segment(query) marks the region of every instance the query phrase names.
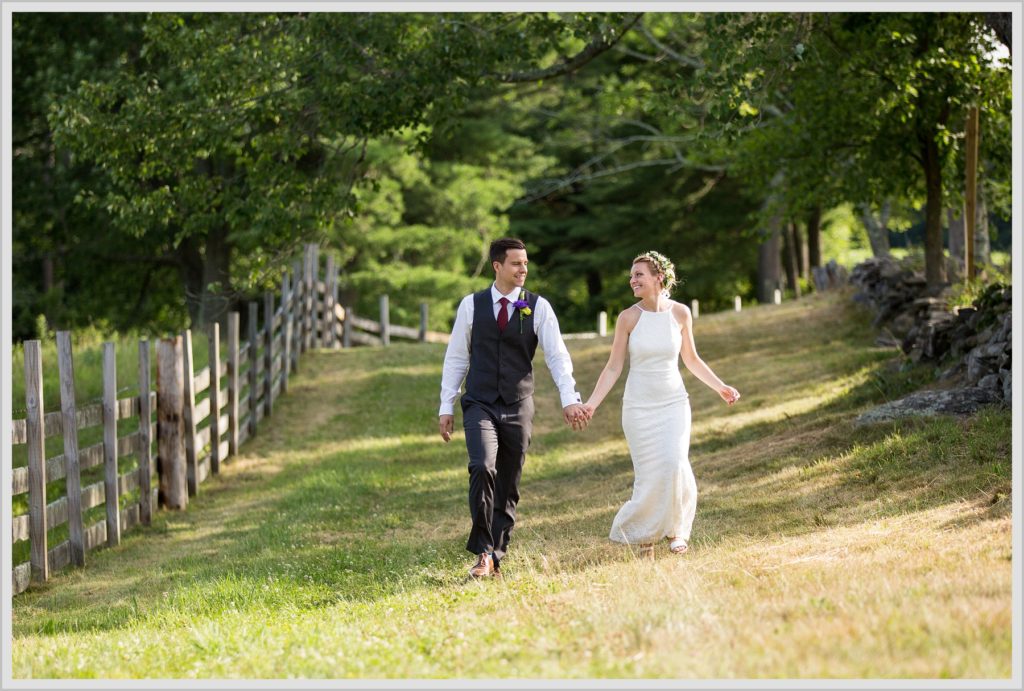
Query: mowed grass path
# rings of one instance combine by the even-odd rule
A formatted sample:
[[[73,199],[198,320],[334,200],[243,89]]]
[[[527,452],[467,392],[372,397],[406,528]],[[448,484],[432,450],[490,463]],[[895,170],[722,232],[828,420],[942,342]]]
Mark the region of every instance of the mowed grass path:
[[[461,431],[445,446],[435,430],[443,346],[412,344],[309,354],[259,435],[179,513],[159,512],[151,527],[130,532],[120,547],[90,553],[86,568],[67,572],[13,599],[13,677],[286,678],[514,677],[583,678],[1009,677],[1011,673],[1011,431],[1009,410],[989,410],[967,420],[908,421],[861,428],[852,425],[857,412],[909,390],[918,383],[892,366],[894,351],[875,348],[868,316],[854,309],[847,296],[834,295],[699,318],[696,325],[697,348],[713,368],[744,395],[731,409],[686,372],[695,414],[691,458],[701,492],[690,553],[679,559],[660,544],[653,564],[606,540],[611,518],[631,493],[632,469],[618,418],[623,377],[588,431],[576,434],[562,425],[555,390],[538,353],[538,400],[534,439],[522,479],[520,512],[503,581],[468,582],[466,455]],[[611,339],[569,341],[581,390],[586,397],[604,364]]]

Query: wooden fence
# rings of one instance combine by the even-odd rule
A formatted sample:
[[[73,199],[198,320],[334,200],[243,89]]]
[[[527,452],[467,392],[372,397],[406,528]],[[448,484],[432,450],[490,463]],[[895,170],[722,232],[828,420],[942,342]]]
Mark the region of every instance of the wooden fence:
[[[13,517],[13,542],[29,540],[29,560],[12,567],[12,594],[17,594],[68,565],[84,566],[86,553],[97,547],[118,545],[121,534],[138,524],[150,524],[154,506],[183,510],[203,481],[238,453],[240,445],[257,433],[260,422],[272,414],[274,402],[287,391],[289,378],[298,368],[300,355],[311,348],[336,348],[359,344],[388,345],[392,337],[446,343],[448,334],[427,331],[427,307],[421,304],[419,328],[391,325],[387,295],[380,298],[380,322],[362,318],[338,304],[338,273],[332,256],[328,254],[322,279],[318,246],[307,245],[303,259],[284,275],[279,293],[266,292],[262,304],[248,303],[246,340],[241,340],[239,312],[227,314],[227,342],[222,342],[221,324],[215,322],[208,331],[209,366],[194,372],[191,330],[156,343],[156,388],[151,385],[151,343],[146,339],[139,342],[138,396],[118,399],[115,343],[103,343],[103,401],[77,409],[75,399],[74,362],[70,332],[56,333],[61,410],[45,413],[41,341],[24,342],[26,417],[12,421],[12,446],[25,445],[28,466],[13,468],[12,495],[28,494],[28,512]],[[79,431],[102,425],[102,441],[79,449]],[[46,458],[46,438],[63,435],[63,454]],[[67,524],[68,538],[53,546],[48,546],[48,531]],[[103,479],[81,487],[82,473],[103,465]],[[106,516],[85,526],[87,511],[104,504]],[[119,435],[119,423],[136,420],[134,432]],[[64,488],[49,484],[64,480]],[[48,501],[59,490],[63,495]]]

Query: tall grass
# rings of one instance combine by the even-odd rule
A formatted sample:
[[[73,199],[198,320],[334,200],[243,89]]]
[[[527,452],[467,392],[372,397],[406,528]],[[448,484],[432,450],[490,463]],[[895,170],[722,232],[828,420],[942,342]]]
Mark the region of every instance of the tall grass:
[[[613,513],[629,497],[633,471],[619,424],[620,382],[585,433],[574,433],[561,424],[556,393],[538,357],[538,404],[533,441],[523,476],[519,518],[501,581],[468,581],[466,461],[461,433],[445,446],[435,432],[442,346],[413,344],[308,354],[268,423],[181,513],[159,512],[151,527],[128,534],[122,546],[90,553],[89,563],[13,599],[13,677],[18,678],[403,678],[1007,678],[1011,673],[1011,585],[1010,414],[991,409],[968,419],[927,418],[860,427],[852,422],[860,410],[909,391],[920,382],[890,366],[895,352],[874,347],[868,316],[853,309],[846,296],[829,296],[698,318],[695,329],[699,352],[744,398],[731,409],[686,373],[695,417],[691,458],[701,492],[690,552],[680,559],[660,545],[653,563],[606,539]],[[607,357],[609,339],[570,342],[580,390],[587,395]]]

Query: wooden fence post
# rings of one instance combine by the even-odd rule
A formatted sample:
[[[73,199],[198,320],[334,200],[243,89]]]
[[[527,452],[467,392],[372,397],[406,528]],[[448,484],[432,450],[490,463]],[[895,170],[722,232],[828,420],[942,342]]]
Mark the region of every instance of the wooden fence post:
[[[320,282],[319,251],[319,246],[315,243],[310,245],[312,281],[311,310],[310,316],[311,322],[311,329],[313,342],[312,347],[319,348],[323,346],[323,338],[320,330],[323,301],[321,297],[319,288]]]
[[[336,329],[338,325],[338,319],[336,313],[336,307],[338,303],[338,285],[339,269],[332,256],[333,271],[331,281],[331,312],[329,322],[331,324],[332,344],[335,349],[339,347]]]
[[[221,376],[220,361],[219,323],[214,321],[210,326],[208,337],[208,356],[210,375],[210,438],[211,442],[210,461],[210,474],[218,474],[220,461],[220,438],[222,431],[220,427],[220,410],[221,406],[220,387],[220,380]]]
[[[426,337],[428,322],[428,304],[424,302],[420,304],[420,318],[419,341],[424,342],[426,341]]]
[[[294,340],[292,345],[293,357],[293,373],[298,371],[298,365],[299,355],[302,351],[303,332],[302,306],[304,302],[304,288],[305,284],[304,273],[304,263],[297,261],[293,264],[291,293],[292,301],[291,307],[293,319],[293,336]]]
[[[307,244],[306,247],[304,276],[305,282],[305,294],[303,314],[303,342],[302,351],[303,353],[309,350],[313,342],[312,325],[312,316],[315,303],[315,276],[313,267],[312,250],[312,246]]]
[[[774,304],[779,305],[782,301],[782,297],[781,292],[777,287],[773,293],[773,300]]]
[[[118,472],[117,403],[116,362],[115,343],[106,341],[103,345],[103,415],[104,463],[105,475],[104,480],[107,538],[107,545],[113,547],[120,543],[120,518]]]
[[[334,289],[335,259],[333,253],[327,253],[326,265],[324,303],[322,325],[322,329],[324,342],[324,346],[332,348],[335,346],[335,331],[334,327],[336,319],[334,312]]]
[[[43,385],[41,351],[40,340],[24,341],[24,363],[26,406],[26,423],[28,459],[30,559],[32,579],[38,582],[47,581],[49,574],[47,543],[46,493],[45,446]]]
[[[257,429],[258,389],[259,382],[257,373],[258,355],[257,339],[258,335],[258,303],[252,301],[248,303],[249,308],[248,315],[248,354],[249,366],[248,373],[249,395],[249,425],[249,437],[255,437]]]
[[[71,334],[67,331],[58,331],[56,335],[58,364],[60,382],[63,435],[70,552],[71,562],[77,566],[85,566],[84,530],[81,503],[82,498],[80,472],[80,464],[77,429],[77,416]]]
[[[264,360],[265,371],[264,382],[264,410],[267,417],[272,414],[273,402],[273,371],[274,349],[273,345],[274,337],[274,296],[272,292],[265,290],[264,299],[264,309],[265,329],[264,334],[265,344],[264,351],[265,355]]]
[[[281,371],[282,375],[281,394],[287,393],[289,376],[291,368],[291,345],[290,341],[292,336],[291,295],[289,272],[285,271],[282,280],[282,345],[283,349]]]
[[[599,312],[598,318],[598,322],[597,326],[598,336],[603,337],[607,336],[607,312],[603,310]]]
[[[735,296],[734,299],[734,309],[737,313],[741,311],[741,297],[739,296]]]
[[[148,338],[139,341],[139,381],[140,399],[139,450],[138,459],[139,467],[140,505],[140,520],[142,524],[147,525],[151,524],[152,510],[152,493],[151,450],[152,432],[150,391],[151,387],[150,358],[150,350]]]
[[[291,290],[292,340],[291,348],[292,358],[292,373],[297,373],[299,368],[299,357],[301,350],[303,328],[301,307],[303,299],[304,280],[300,263],[296,261],[292,275]]]
[[[390,345],[390,331],[389,308],[389,298],[387,294],[379,296],[380,312],[381,336],[382,345],[386,346]]]
[[[352,319],[354,316],[354,312],[353,307],[349,306],[344,309],[345,318],[342,323],[342,347],[347,349],[351,347],[351,341]]]
[[[159,462],[159,495],[161,505],[171,509],[186,509],[188,502],[187,482],[184,455],[184,372],[182,353],[182,340],[180,336],[160,340],[157,353],[158,424],[157,431]]]
[[[187,486],[189,496],[195,496],[198,491],[198,480],[197,457],[199,451],[196,447],[194,363],[192,348],[191,329],[183,332],[184,408],[184,432]]]
[[[228,316],[228,428],[229,456],[235,456],[238,452],[239,428],[239,344],[240,314],[236,311],[231,311]]]
[[[699,302],[696,298],[691,301],[691,309],[692,317],[695,319],[699,317]]]

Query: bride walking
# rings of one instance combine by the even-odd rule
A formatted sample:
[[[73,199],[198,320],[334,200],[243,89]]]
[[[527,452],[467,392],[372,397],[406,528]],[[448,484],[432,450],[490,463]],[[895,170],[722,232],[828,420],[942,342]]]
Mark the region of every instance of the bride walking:
[[[681,554],[686,551],[696,510],[697,486],[688,458],[691,416],[688,394],[678,368],[678,357],[699,380],[717,392],[727,404],[732,405],[741,397],[737,390],[721,381],[697,353],[693,336],[693,321],[689,308],[668,298],[675,281],[674,265],[660,253],[650,251],[636,257],[631,268],[630,284],[639,302],[618,314],[610,356],[585,407],[591,418],[619,378],[628,350],[630,367],[623,396],[622,426],[631,454],[634,470],[633,496],[620,509],[613,521],[609,538],[614,541],[638,546],[641,556],[653,557],[655,542],[668,537],[671,552]]]

